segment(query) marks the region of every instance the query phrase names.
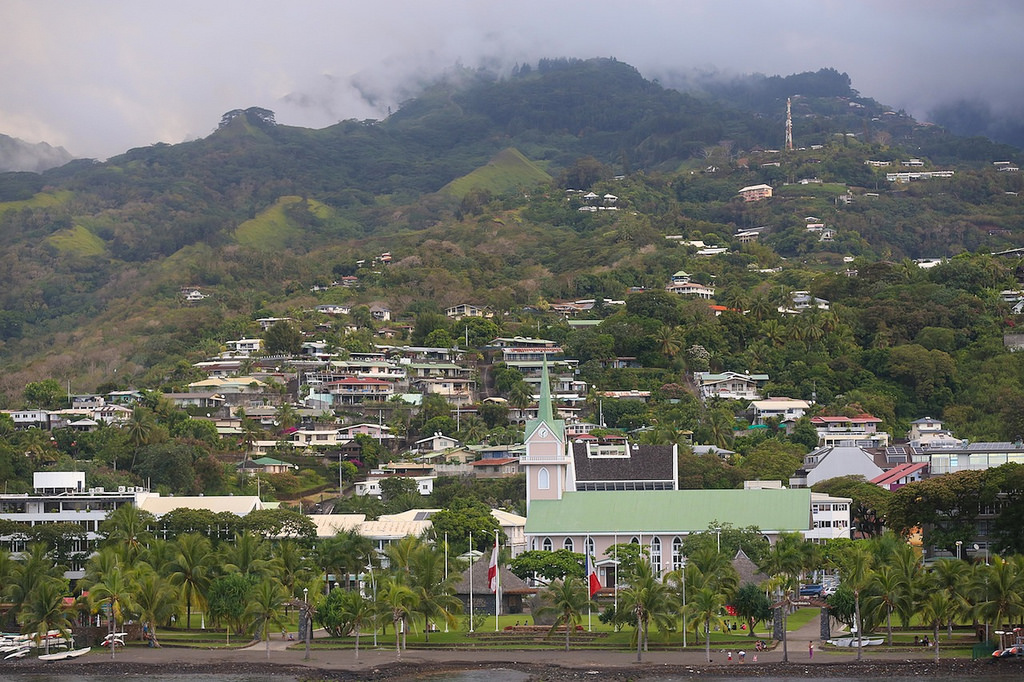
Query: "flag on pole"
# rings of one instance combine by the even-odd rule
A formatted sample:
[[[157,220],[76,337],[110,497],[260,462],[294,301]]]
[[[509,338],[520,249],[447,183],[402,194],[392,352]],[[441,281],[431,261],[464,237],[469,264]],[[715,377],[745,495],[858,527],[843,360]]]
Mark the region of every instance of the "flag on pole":
[[[489,588],[492,593],[497,593],[498,587],[498,553],[499,549],[497,540],[496,539],[492,552],[488,569],[488,580]]]
[[[586,558],[586,570],[589,589],[589,596],[592,598],[602,587],[596,572],[596,568],[591,563],[589,553]]]

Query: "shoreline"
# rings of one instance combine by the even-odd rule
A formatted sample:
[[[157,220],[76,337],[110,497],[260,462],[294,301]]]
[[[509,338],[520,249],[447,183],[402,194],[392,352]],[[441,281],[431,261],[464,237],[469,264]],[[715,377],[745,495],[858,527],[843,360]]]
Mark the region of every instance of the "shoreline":
[[[351,680],[411,680],[478,670],[508,669],[528,674],[530,680],[555,682],[583,677],[617,682],[668,677],[748,678],[763,677],[853,678],[898,677],[919,677],[931,679],[1020,675],[1024,668],[1022,661],[943,659],[937,665],[933,660],[915,659],[837,660],[746,663],[687,663],[676,661],[653,660],[637,663],[629,658],[630,654],[615,652],[616,661],[610,661],[608,652],[544,651],[543,660],[523,660],[537,657],[516,655],[532,652],[480,651],[466,657],[466,652],[430,652],[436,656],[425,659],[411,649],[401,661],[393,657],[366,656],[360,660],[328,660],[323,654],[310,661],[259,660],[252,655],[243,660],[196,660],[203,651],[177,649],[174,656],[161,656],[162,661],[139,659],[130,650],[114,661],[105,656],[87,660],[49,662],[32,659],[0,665],[6,677],[46,674],[136,677],[168,674],[185,677],[200,675],[257,675],[268,678],[285,677],[300,680],[317,680],[347,682]],[[450,661],[436,655],[441,653],[451,654]]]

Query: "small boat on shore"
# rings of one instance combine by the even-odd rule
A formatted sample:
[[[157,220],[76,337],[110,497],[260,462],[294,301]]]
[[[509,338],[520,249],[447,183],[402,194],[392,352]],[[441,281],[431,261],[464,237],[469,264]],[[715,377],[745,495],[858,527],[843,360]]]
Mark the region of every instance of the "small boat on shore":
[[[885,642],[884,638],[861,638],[859,641],[857,637],[845,637],[826,640],[828,644],[839,647],[861,647],[882,645]]]
[[[31,649],[31,644],[26,644],[4,656],[4,660],[26,657]]]
[[[40,660],[49,661],[56,661],[76,658],[88,653],[91,651],[91,647],[85,647],[85,648],[41,655],[37,658]]]

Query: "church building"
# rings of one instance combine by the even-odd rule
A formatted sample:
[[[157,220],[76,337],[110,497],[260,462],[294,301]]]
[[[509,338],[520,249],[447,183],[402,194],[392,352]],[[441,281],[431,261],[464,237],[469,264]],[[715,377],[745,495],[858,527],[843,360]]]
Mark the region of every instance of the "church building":
[[[798,532],[810,529],[810,491],[782,489],[678,490],[678,454],[676,445],[640,445],[620,436],[603,439],[587,438],[568,442],[564,421],[555,419],[546,364],[542,376],[538,416],[526,422],[525,454],[519,462],[527,478],[527,504],[526,543],[529,550],[554,550],[562,548],[592,556],[602,585],[614,586],[616,560],[605,553],[616,543],[634,543],[646,547],[658,574],[682,567],[682,539],[689,533],[704,532],[724,524],[740,527],[757,526],[770,543],[782,532]]]

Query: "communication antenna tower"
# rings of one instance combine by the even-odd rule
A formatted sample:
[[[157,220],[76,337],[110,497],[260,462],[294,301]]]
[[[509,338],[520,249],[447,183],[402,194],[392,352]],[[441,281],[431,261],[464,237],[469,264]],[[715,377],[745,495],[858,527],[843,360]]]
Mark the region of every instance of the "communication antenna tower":
[[[791,109],[791,98],[787,98],[786,128],[785,129],[785,146],[786,150],[793,150],[792,122]]]

